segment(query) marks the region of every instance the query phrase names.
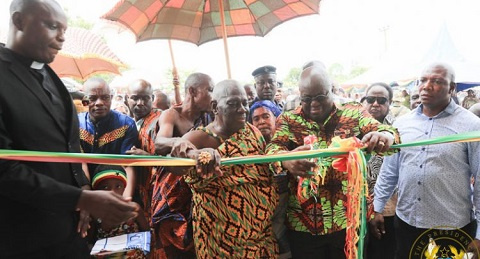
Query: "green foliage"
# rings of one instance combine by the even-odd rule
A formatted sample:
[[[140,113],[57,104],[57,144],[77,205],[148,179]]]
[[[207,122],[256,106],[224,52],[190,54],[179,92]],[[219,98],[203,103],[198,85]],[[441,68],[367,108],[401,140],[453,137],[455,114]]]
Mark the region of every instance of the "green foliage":
[[[329,74],[333,76],[339,76],[344,75],[344,68],[341,64],[337,63],[333,63],[328,69]]]
[[[328,73],[333,81],[338,83],[342,83],[358,76],[362,74],[368,70],[368,67],[358,66],[353,67],[350,71],[346,72],[343,66],[338,63],[334,63],[328,67]],[[292,88],[294,89],[298,87],[299,79],[302,71],[300,67],[295,67],[290,69],[289,73],[287,75],[283,80],[283,88],[288,89]]]
[[[77,16],[78,17],[69,17],[68,22],[68,26],[70,27],[74,27],[81,28],[89,30],[93,28],[94,24],[93,22],[90,22],[86,20],[81,17]]]
[[[367,67],[357,66],[353,68],[352,69],[350,73],[351,77],[348,79],[354,78],[366,72],[368,69]]]
[[[348,76],[349,75],[345,74],[344,68],[341,64],[337,63],[333,63],[328,69],[328,71],[334,81],[341,83],[347,80]]]
[[[162,77],[166,79],[162,81],[166,82],[165,83],[161,85],[160,89],[166,92],[173,92],[174,87],[172,81],[173,83],[173,79],[172,68],[171,68],[164,71],[164,76]],[[177,68],[177,71],[180,83],[180,89],[184,88],[185,81],[188,76],[197,71],[192,70],[188,70],[180,69]],[[183,90],[180,91],[183,93]]]
[[[347,73],[342,65],[338,63],[333,63],[328,69],[328,71],[333,80],[338,83],[342,83],[358,76],[362,74],[368,70],[368,68],[362,66],[358,66],[352,67],[350,71]]]
[[[301,68],[299,67],[293,67],[295,68],[291,68],[289,72],[282,82],[283,82],[283,87],[284,89],[297,88],[301,72]]]

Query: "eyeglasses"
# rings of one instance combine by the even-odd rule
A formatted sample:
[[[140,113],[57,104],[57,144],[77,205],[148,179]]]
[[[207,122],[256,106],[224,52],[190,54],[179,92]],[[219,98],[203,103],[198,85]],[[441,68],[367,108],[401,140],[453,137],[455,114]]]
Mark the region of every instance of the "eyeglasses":
[[[382,105],[385,104],[388,100],[387,98],[383,97],[367,96],[368,97],[364,97],[364,100],[368,101],[366,102],[370,104],[376,103],[375,102],[375,100],[378,104]]]
[[[129,98],[130,99],[134,101],[135,102],[136,102],[141,99],[144,102],[150,101],[152,98],[152,96],[150,95],[130,95]]]
[[[417,86],[425,84],[429,81],[434,85],[440,86],[445,85],[448,83],[446,80],[439,78],[429,78],[423,77],[419,79],[418,79],[416,83],[417,83]]]
[[[82,104],[85,106],[90,105],[88,104],[93,103],[95,102],[99,99],[103,101],[110,101],[112,97],[112,95],[86,95],[82,100]]]
[[[313,101],[321,102],[325,101],[328,97],[330,93],[330,91],[325,94],[320,94],[314,97],[307,96],[303,96],[299,99],[303,102],[307,104],[309,104]]]

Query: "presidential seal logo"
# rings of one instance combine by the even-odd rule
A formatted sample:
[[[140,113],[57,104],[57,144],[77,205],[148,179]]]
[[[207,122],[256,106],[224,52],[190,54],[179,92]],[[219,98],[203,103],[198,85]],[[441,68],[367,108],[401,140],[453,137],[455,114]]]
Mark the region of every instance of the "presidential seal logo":
[[[472,237],[462,230],[457,228],[442,226],[435,227],[426,231],[420,236],[417,239],[414,243],[410,251],[409,256],[410,259],[468,259],[473,258],[473,253],[467,252],[468,245],[473,241]],[[476,246],[477,252],[480,249]]]

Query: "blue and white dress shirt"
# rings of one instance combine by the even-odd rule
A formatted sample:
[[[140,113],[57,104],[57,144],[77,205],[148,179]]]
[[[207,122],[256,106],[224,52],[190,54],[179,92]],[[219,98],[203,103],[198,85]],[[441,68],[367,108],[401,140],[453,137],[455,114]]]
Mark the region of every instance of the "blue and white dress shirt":
[[[478,179],[478,173],[480,169],[480,142],[471,142],[467,143],[452,143],[411,147],[404,148],[399,152],[391,156],[385,157],[374,191],[374,211],[382,212],[388,199],[398,184],[398,201],[396,211],[398,217],[410,225],[419,228],[435,228],[442,229],[442,226],[459,228],[463,227],[472,221],[476,214],[477,222],[480,217],[480,179]],[[393,125],[398,128],[402,142],[405,143],[473,131],[480,131],[480,119],[467,110],[450,101],[449,105],[437,115],[430,118],[422,113],[423,105],[405,115],[398,118]],[[474,189],[471,184],[472,176],[477,180]],[[476,238],[480,238],[480,221],[479,221]]]

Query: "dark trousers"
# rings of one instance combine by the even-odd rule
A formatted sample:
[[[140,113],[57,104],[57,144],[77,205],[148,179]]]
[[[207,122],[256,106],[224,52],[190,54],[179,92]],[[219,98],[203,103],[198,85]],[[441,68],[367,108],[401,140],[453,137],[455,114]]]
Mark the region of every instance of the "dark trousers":
[[[309,233],[289,230],[288,232],[288,236],[290,244],[290,248],[293,259],[299,258],[300,259],[318,258],[327,259],[340,259],[345,258],[345,254],[344,250],[345,246],[346,231],[344,230],[330,234],[324,235],[313,235]]]
[[[378,239],[369,231],[368,239],[365,254],[367,259],[393,259],[395,253],[396,247],[396,243],[394,225],[394,216],[384,217],[384,221],[385,233],[380,240]]]
[[[31,258],[40,259],[85,259],[90,258],[90,252],[87,246],[87,243],[85,239],[80,237],[80,235],[74,232],[71,237],[58,244],[48,247],[43,248],[37,251],[26,254],[20,254],[13,256],[5,256],[0,255],[0,258],[31,259]]]
[[[428,229],[417,228],[408,224],[396,216],[395,215],[394,224],[397,244],[397,248],[395,254],[395,259],[408,259],[411,249],[418,237],[420,237],[424,232],[428,230]],[[475,237],[476,229],[476,221],[473,221],[460,229],[464,231],[464,232],[468,234],[472,237]]]

